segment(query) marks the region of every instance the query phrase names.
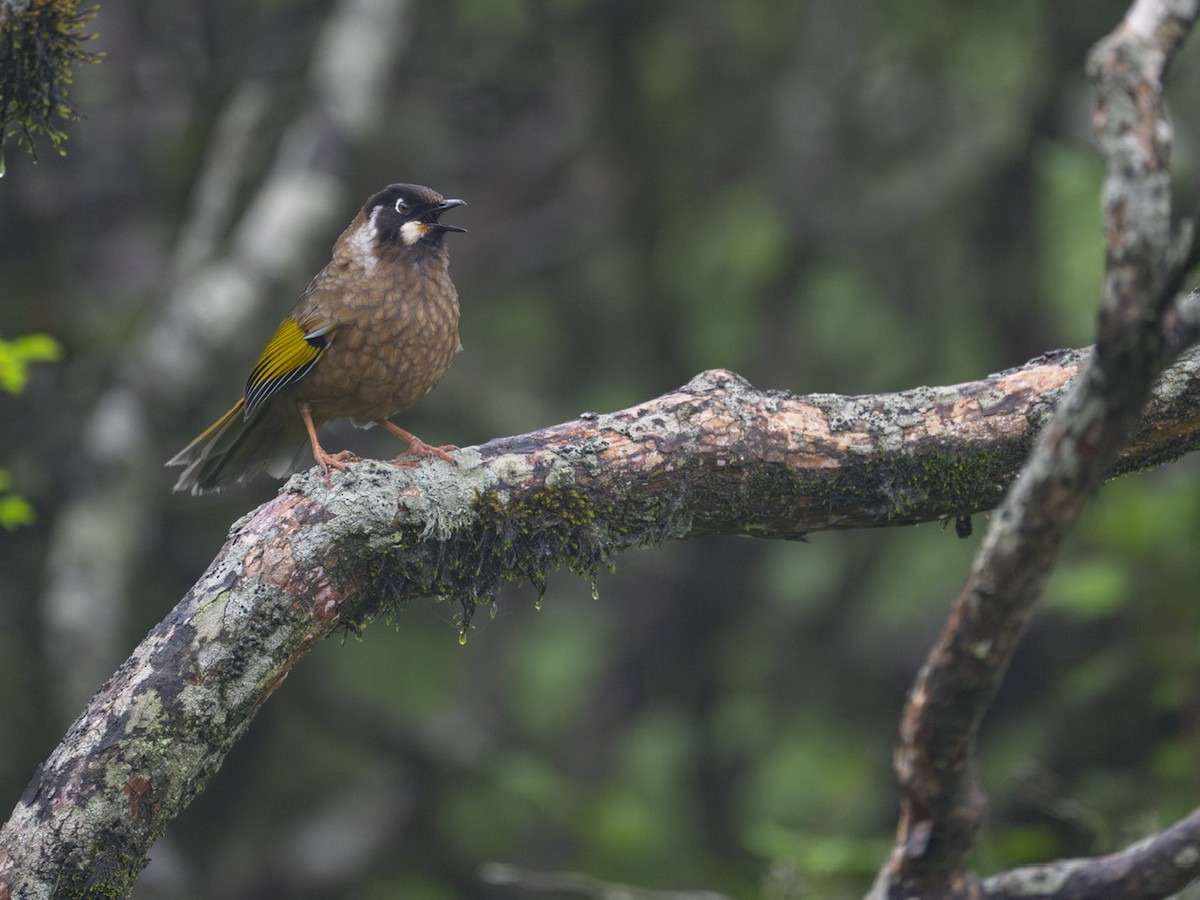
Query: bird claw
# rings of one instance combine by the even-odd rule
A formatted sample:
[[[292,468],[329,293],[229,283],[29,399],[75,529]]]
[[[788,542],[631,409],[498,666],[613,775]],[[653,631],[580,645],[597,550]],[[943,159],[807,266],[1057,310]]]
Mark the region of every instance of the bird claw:
[[[401,468],[415,467],[424,458],[435,456],[452,463],[457,461],[450,455],[450,451],[458,451],[458,447],[454,445],[432,446],[414,437],[409,443],[408,448],[391,461],[392,465]],[[410,459],[405,457],[414,457]]]
[[[322,469],[325,474],[329,474],[330,469],[335,469],[339,471],[345,471],[350,464],[359,461],[359,456],[348,450],[343,450],[333,454],[322,451],[318,454],[314,454],[316,462]]]

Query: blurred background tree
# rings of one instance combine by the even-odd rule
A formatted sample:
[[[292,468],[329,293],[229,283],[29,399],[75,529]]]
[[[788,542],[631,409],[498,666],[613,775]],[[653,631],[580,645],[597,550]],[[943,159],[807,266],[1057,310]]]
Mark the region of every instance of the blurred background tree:
[[[278,489],[267,480],[211,499],[172,495],[163,461],[236,398],[254,356],[366,195],[392,180],[418,181],[470,202],[450,256],[463,304],[463,352],[438,390],[400,421],[430,441],[467,444],[641,401],[716,365],[731,368],[761,387],[858,394],[974,379],[1045,351],[1090,340],[1101,270],[1099,163],[1089,146],[1084,54],[1124,14],[1124,2],[779,2],[532,0],[419,4],[380,0],[134,0],[105,6],[92,24],[107,60],[77,75],[67,158],[10,156],[0,191],[0,334],[50,333],[63,345],[63,364],[37,368],[20,397],[5,396],[0,460],[38,515],[35,525],[0,535],[0,796],[11,804],[82,704],[206,566],[233,520]],[[428,601],[303,661],[202,796],[161,839],[134,896],[507,898],[525,892],[486,883],[480,868],[491,860],[660,888],[704,888],[737,897],[858,896],[890,846],[896,810],[888,760],[904,693],[966,570],[976,539],[929,527],[815,535],[810,546],[712,538],[625,558],[596,588],[567,576],[552,581],[539,611],[531,589],[507,589],[460,648],[452,609]],[[1194,604],[1200,507],[1194,459],[1110,485],[1085,517],[985,727],[981,748],[992,805],[979,870],[1113,848],[1194,807],[1200,785],[1200,615]],[[1172,82],[1179,188],[1192,188],[1199,107],[1195,56],[1185,51]],[[375,434],[341,430],[329,445],[394,454]]]

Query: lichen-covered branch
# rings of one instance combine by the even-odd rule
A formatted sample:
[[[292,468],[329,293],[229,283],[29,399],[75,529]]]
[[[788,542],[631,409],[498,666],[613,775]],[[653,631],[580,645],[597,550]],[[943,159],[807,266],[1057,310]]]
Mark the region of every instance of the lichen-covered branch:
[[[981,897],[980,883],[966,870],[985,802],[975,774],[975,740],[980,722],[1002,678],[1016,644],[1054,566],[1062,540],[1131,437],[1155,379],[1176,350],[1192,305],[1176,308],[1181,262],[1191,256],[1190,234],[1176,243],[1172,236],[1169,173],[1171,130],[1162,111],[1162,79],[1166,64],[1194,21],[1197,3],[1136,0],[1122,24],[1093,50],[1088,69],[1096,85],[1095,129],[1107,166],[1104,193],[1106,264],[1096,350],[1047,427],[991,525],[942,634],[919,673],[905,709],[894,764],[901,791],[901,814],[895,846],[872,891],[872,897]]]
[[[506,580],[527,579],[537,586],[557,566],[588,574],[624,550],[707,533],[736,533],[788,539],[811,531],[925,521],[990,508],[1017,471],[1038,429],[1086,362],[1086,351],[1056,353],[978,382],[861,398],[760,391],[726,370],[703,373],[683,388],[624,411],[584,416],[557,426],[459,451],[457,465],[434,461],[410,470],[368,460],[325,478],[314,470],[294,478],[280,495],[235,524],[225,547],[196,585],[95,696],[49,759],[39,768],[0,837],[0,900],[16,897],[83,896],[128,891],[154,839],[203,787],[264,702],[306,650],[334,631],[359,628],[382,609],[418,597],[446,596],[461,600],[467,613]],[[1124,471],[1149,466],[1200,447],[1200,354],[1181,361],[1159,385],[1140,436],[1117,466]]]

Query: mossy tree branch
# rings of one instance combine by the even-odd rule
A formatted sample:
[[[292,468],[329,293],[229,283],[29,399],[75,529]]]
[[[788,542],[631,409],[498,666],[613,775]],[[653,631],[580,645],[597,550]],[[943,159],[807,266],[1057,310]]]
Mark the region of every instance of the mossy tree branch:
[[[367,460],[327,479],[314,471],[295,477],[276,498],[240,520],[208,571],[100,690],[33,778],[0,836],[0,898],[127,894],[156,836],[200,791],[292,666],[323,637],[345,629],[358,629],[380,612],[419,597],[444,596],[462,600],[466,614],[507,580],[526,579],[540,586],[549,570],[563,566],[586,575],[627,550],[714,532],[792,539],[813,531],[933,521],[991,508],[1012,481],[1040,427],[1087,363],[1087,351],[1064,351],[974,383],[861,397],[759,391],[729,371],[707,371],[680,389],[618,413],[584,415],[575,421],[460,451],[457,466],[433,461],[411,470]],[[1162,379],[1137,437],[1117,463],[1117,472],[1145,468],[1200,447],[1200,354],[1190,354]]]

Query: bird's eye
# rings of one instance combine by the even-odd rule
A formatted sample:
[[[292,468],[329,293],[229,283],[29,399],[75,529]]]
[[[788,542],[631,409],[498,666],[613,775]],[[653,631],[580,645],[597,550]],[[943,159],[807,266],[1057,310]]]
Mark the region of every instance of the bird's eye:
[[[409,201],[402,197],[397,199],[395,206],[395,210],[402,215],[407,215],[411,210],[411,205]]]

